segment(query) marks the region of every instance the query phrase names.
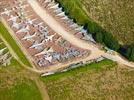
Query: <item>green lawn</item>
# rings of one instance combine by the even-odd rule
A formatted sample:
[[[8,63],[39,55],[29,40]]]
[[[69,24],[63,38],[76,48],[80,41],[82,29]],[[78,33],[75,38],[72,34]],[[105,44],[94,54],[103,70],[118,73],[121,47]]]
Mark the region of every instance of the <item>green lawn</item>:
[[[17,63],[14,59],[10,62],[15,62],[9,66],[3,67],[0,66],[0,100],[42,100],[41,94],[33,78],[31,77],[35,77],[33,76],[37,74],[31,72],[27,70],[22,67],[18,66],[20,65],[18,64]]]
[[[10,45],[14,51],[15,51],[21,61],[26,65],[30,67],[31,67],[31,65],[28,60],[25,56],[22,51],[18,46],[16,43],[16,41],[15,41],[7,30],[1,22],[0,23],[0,32],[5,39]]]
[[[0,100],[42,100],[40,93],[36,85],[33,81],[29,81],[25,82],[19,83],[12,87],[8,89],[4,89],[2,92],[0,89]]]
[[[111,100],[133,100],[134,92],[134,87],[133,83],[134,79],[134,70],[132,69],[126,68],[128,67],[119,66],[114,62],[107,60],[103,60],[103,61],[96,63],[88,64],[84,66],[78,67],[80,68],[73,69],[67,72],[61,73],[57,73],[57,74],[46,77],[41,78],[47,87],[49,96],[51,100]]]

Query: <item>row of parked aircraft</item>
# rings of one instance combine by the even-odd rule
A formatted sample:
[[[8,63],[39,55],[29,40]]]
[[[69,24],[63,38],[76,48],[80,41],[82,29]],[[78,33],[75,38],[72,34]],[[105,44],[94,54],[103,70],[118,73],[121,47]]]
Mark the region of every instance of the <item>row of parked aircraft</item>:
[[[56,34],[52,34],[53,32],[51,34],[53,35],[50,35],[48,26],[38,18],[37,17],[35,18],[35,13],[29,10],[30,9],[24,8],[28,6],[20,5],[19,4],[19,8],[17,8],[10,10],[5,9],[5,11],[1,13],[2,15],[4,14],[8,16],[8,22],[12,22],[12,23],[11,27],[16,29],[15,33],[18,37],[20,35],[18,34],[23,34],[23,37],[19,40],[23,41],[27,41],[25,43],[29,42],[28,52],[29,52],[30,49],[32,53],[33,51],[33,55],[31,52],[31,56],[35,59],[35,63],[36,63],[40,66],[45,66],[48,60],[49,64],[52,64],[53,62],[54,59],[54,64],[56,60],[61,61],[66,61],[68,58],[68,60],[73,57],[80,57],[77,55],[79,55],[83,56],[84,50],[78,49],[74,47],[73,47],[68,41],[66,45],[61,45],[64,44],[60,41],[65,40],[61,37],[59,40],[60,35],[58,38]],[[60,9],[56,9],[55,12],[62,12],[56,16],[61,16],[65,17],[63,19],[66,17],[64,11],[63,13],[61,7]],[[49,9],[57,8],[58,6],[59,5],[55,5],[53,8],[53,4],[47,6],[52,7]],[[52,43],[57,43],[51,46],[48,44],[49,45],[45,45],[50,42]],[[51,0],[44,0],[45,3],[47,3],[51,2]],[[15,12],[16,15],[12,15],[12,11]],[[57,38],[56,42],[54,42],[54,37]],[[33,13],[28,15],[27,15],[27,12]],[[36,29],[32,31],[34,32],[31,32],[33,27],[34,28]],[[36,49],[35,50],[35,51],[32,50]],[[24,9],[19,9],[22,8]],[[7,13],[8,11],[8,15]],[[28,41],[32,41],[30,42]],[[19,20],[21,21],[18,21]],[[47,47],[44,47],[45,46]]]
[[[31,49],[42,49],[42,48],[41,46],[45,43],[49,41],[52,41],[54,36],[56,35],[49,35],[48,37],[47,31],[47,27],[45,27],[43,26],[43,22],[37,23],[39,24],[34,24],[34,23],[37,19],[38,18],[34,19],[26,18],[25,24],[25,26],[23,22],[17,23],[17,19],[21,16],[15,16],[11,15],[11,12],[14,10],[9,10],[5,9],[5,11],[1,13],[1,15],[5,14],[6,15],[9,17],[8,21],[11,21],[13,23],[11,27],[14,28],[15,28],[19,31],[16,31],[16,34],[25,33],[25,36],[20,40],[34,41],[34,42],[32,46],[28,47]],[[31,36],[29,32],[30,30],[30,26],[28,25],[32,25],[37,28],[38,28],[38,30],[42,33],[41,37],[42,36],[46,38],[40,43],[37,41],[35,41],[32,39],[37,36],[37,34],[35,31]],[[44,49],[43,51],[35,55],[36,56],[42,55],[47,53],[51,51],[52,51],[52,49],[48,49],[48,52],[47,49]],[[49,57],[50,58],[51,57],[46,56],[49,60],[50,61]],[[26,7],[25,4],[24,6],[20,6],[22,7]],[[18,7],[17,8],[18,10]],[[44,34],[46,35],[43,35]]]
[[[0,67],[2,65],[3,66],[7,66],[7,64],[9,64],[12,57],[10,53],[10,51],[9,53],[7,46],[6,48],[4,44],[1,40],[0,45]]]

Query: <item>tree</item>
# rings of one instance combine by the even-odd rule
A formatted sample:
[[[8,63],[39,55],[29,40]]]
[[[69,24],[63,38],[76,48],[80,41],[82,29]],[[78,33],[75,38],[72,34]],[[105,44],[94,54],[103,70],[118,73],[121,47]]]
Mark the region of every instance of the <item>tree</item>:
[[[95,40],[100,43],[103,43],[103,34],[100,32],[99,32],[95,34]]]
[[[113,36],[111,33],[105,32],[103,34],[104,36],[103,41],[105,45],[111,49],[116,51],[119,50],[120,46],[118,42]]]
[[[134,45],[132,45],[128,47],[126,51],[126,56],[129,60],[134,61]]]
[[[134,46],[131,51],[130,60],[133,61],[134,61]]]
[[[131,48],[129,46],[126,50],[126,53],[125,55],[128,59],[130,57],[131,53]]]

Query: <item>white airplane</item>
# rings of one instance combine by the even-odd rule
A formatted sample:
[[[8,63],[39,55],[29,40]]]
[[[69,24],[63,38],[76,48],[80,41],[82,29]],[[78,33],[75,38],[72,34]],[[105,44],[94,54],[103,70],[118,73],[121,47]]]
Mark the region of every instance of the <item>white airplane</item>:
[[[8,21],[16,22],[18,17],[20,16],[15,16],[11,15]]]
[[[30,5],[26,4],[28,5],[23,5],[19,4],[19,6],[14,7],[17,9],[22,9],[23,8],[24,9]]]
[[[36,18],[31,20],[29,17],[26,22],[28,24],[33,25],[33,22],[38,19]]]
[[[1,15],[7,14],[5,15],[9,16],[12,11],[13,10],[7,10],[5,7],[4,12],[1,13]]]
[[[22,23],[19,23],[13,22],[12,26],[10,27],[14,28],[18,29],[16,30],[20,29]]]
[[[24,36],[25,37],[21,39],[23,40],[30,40],[34,37],[35,37],[37,33],[35,31],[33,35],[31,35],[28,33]]]
[[[47,6],[48,8],[55,5],[54,4],[53,2],[49,2],[49,4]]]
[[[68,19],[67,23],[70,25],[74,24],[73,19]]]
[[[45,22],[41,22],[37,24],[34,24],[34,27],[37,27],[43,24]]]
[[[62,16],[60,17],[65,16],[65,12],[62,12],[56,15],[57,16]]]
[[[83,29],[80,31],[85,34],[87,34],[87,30]]]
[[[68,27],[74,28],[78,28],[79,27],[78,24],[75,23],[71,25]]]
[[[15,33],[18,33],[23,32],[24,33],[28,33],[30,29],[29,25],[27,25],[27,26],[22,28]]]
[[[44,3],[50,3],[52,1],[50,0],[45,0]]]
[[[45,42],[52,41],[52,40],[55,35],[50,35],[52,36],[46,36]]]
[[[41,40],[44,40],[47,35],[45,34],[40,34],[39,36]]]
[[[54,52],[53,48],[49,48],[45,49],[41,52],[35,55],[36,56],[38,56],[46,54],[53,52]]]
[[[61,8],[54,10],[54,12],[58,13],[62,13],[62,8]]]
[[[46,59],[50,64],[52,61],[52,56],[48,55],[46,55],[45,57],[45,61]]]
[[[33,48],[36,49],[41,49],[42,47],[40,46],[44,43],[43,42],[39,43],[36,41],[35,42],[31,47],[28,48],[33,49]]]
[[[66,16],[64,17],[60,18],[64,20],[68,20],[70,19]]]
[[[54,72],[45,72],[47,73],[43,73],[41,76],[41,77],[48,76],[56,73]]]
[[[59,8],[59,4],[57,4],[55,5],[50,7],[50,9],[58,9]]]
[[[4,49],[0,49],[0,55],[2,55],[5,49],[6,50],[8,48],[2,48]]]
[[[77,31],[81,31],[83,28],[83,26],[81,26],[75,29]]]
[[[17,13],[19,17],[26,16],[28,15],[26,14],[31,11],[19,11],[18,13]],[[34,15],[30,15],[30,16],[27,17],[30,17]]]
[[[84,34],[86,35],[82,38],[85,40],[89,40],[94,43],[96,43],[91,34]]]
[[[47,30],[47,26],[45,27],[41,25],[38,27],[39,32],[46,35],[48,34]]]

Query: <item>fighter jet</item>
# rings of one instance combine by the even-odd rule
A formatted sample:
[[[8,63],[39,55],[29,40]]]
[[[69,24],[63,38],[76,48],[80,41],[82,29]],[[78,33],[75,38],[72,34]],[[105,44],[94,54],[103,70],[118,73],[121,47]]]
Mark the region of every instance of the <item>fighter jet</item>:
[[[65,20],[69,20],[70,19],[66,16],[62,17],[61,19]]]
[[[29,17],[26,22],[28,24],[33,25],[33,22],[38,19],[36,18],[31,20]]]
[[[19,17],[23,17],[28,15],[26,14],[30,12],[31,11],[22,11],[24,10],[18,12],[18,14]],[[31,16],[27,16],[29,17],[33,16],[34,15],[29,15]],[[28,17],[24,17],[26,18]]]
[[[47,29],[48,28],[42,25],[40,25],[38,29],[41,33],[41,31],[46,31]]]
[[[23,8],[24,9],[30,5],[26,4],[28,5],[23,5],[19,4],[19,6],[14,7],[17,9],[22,9]]]
[[[49,8],[52,6],[54,6],[54,3],[52,2],[48,2],[50,3],[46,6]]]
[[[21,39],[23,40],[30,40],[31,41],[33,37],[35,37],[37,33],[35,31],[33,35],[31,35],[28,33],[24,36],[25,37]]]
[[[78,28],[79,27],[78,24],[75,23],[71,25],[68,27],[74,28]]]
[[[8,48],[2,48],[4,49],[0,49],[0,55],[2,55],[5,49],[6,50]]]
[[[37,24],[34,24],[34,27],[38,27],[44,23],[42,22],[41,22]]]
[[[54,12],[58,13],[62,13],[62,8],[61,8],[54,10]]]
[[[50,53],[54,52],[53,48],[47,48],[46,50],[46,47],[43,51],[35,55],[36,56],[38,56]]]
[[[12,26],[10,27],[14,28],[18,29],[16,30],[20,29],[21,25],[21,23],[19,23],[13,22]]]
[[[65,16],[65,12],[62,12],[56,15],[57,16],[61,16],[59,17]]]
[[[28,48],[33,49],[31,48],[37,49],[41,49],[41,44],[42,46],[44,42],[43,41],[40,43],[39,44],[36,40],[35,43],[30,47]]]
[[[83,26],[81,26],[75,29],[77,31],[81,31],[83,28]]]
[[[52,41],[52,40],[55,35],[50,35],[52,36],[46,36],[45,42]]]
[[[91,42],[96,43],[91,34],[85,34],[83,38],[82,39],[86,40],[90,40]]]
[[[15,33],[18,33],[23,32],[24,33],[28,33],[30,29],[29,25],[27,25],[27,26],[22,28]]]
[[[18,17],[20,16],[15,16],[11,15],[8,21],[16,22]]]
[[[43,73],[41,76],[41,77],[48,76],[56,73],[54,72],[45,72],[47,73]]]
[[[52,1],[50,0],[45,0],[44,3],[50,3]]]
[[[9,16],[12,11],[13,10],[7,10],[5,7],[4,12],[1,13],[1,15],[7,14],[5,15]]]
[[[52,61],[52,56],[50,55],[45,55],[45,60],[47,60],[50,64]]]
[[[50,7],[50,9],[58,9],[59,8],[59,4],[57,4],[55,5]]]
[[[48,33],[47,29],[48,28],[41,25],[38,27],[38,29],[40,33],[45,35],[46,37]]]

